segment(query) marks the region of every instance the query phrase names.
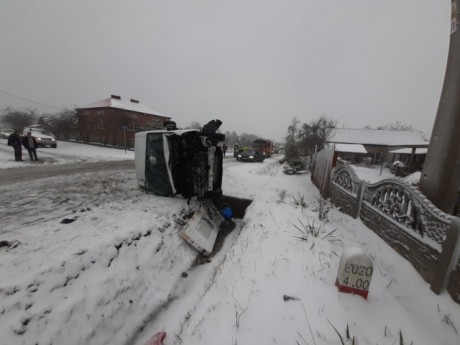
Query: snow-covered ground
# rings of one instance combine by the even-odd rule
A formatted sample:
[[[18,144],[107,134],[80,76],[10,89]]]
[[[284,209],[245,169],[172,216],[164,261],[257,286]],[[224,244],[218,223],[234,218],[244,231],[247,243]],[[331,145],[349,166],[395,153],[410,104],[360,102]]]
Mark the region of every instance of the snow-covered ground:
[[[134,159],[134,152],[102,147],[62,141],[58,141],[57,148],[38,148],[37,153],[39,161],[31,163],[27,150],[23,148],[22,153],[24,162],[15,162],[14,157],[13,148],[6,145],[8,140],[0,138],[0,168],[23,167],[32,164],[62,164],[78,162],[85,162],[113,160],[117,160]]]
[[[374,183],[387,178],[393,178],[396,176],[392,173],[388,167],[376,166],[356,165],[352,165],[352,167],[355,171],[360,179],[362,179],[370,183]]]
[[[245,216],[209,259],[200,258],[196,251],[179,237],[178,233],[198,203],[193,201],[189,204],[180,197],[165,198],[143,193],[137,188],[134,171],[124,170],[47,178],[0,187],[1,215],[0,241],[9,241],[10,247],[0,247],[0,344],[123,344],[144,345],[155,332],[166,331],[165,344],[315,344],[342,344],[336,329],[345,339],[347,326],[360,345],[375,345],[412,344],[417,345],[459,345],[460,309],[445,292],[436,296],[413,267],[360,222],[331,207],[325,223],[318,220],[319,196],[308,175],[285,175],[275,156],[260,163],[240,163],[228,156],[224,161],[223,194],[253,199]],[[335,284],[340,256],[349,247],[361,247],[374,262],[374,272],[367,300],[359,296],[339,292]],[[39,149],[40,164],[62,164],[79,161],[113,160],[132,158],[134,153],[59,141],[57,149]],[[34,169],[34,162],[14,162],[12,149],[0,142],[0,168],[23,166]]]
[[[395,174],[391,173],[390,168],[387,166],[381,167],[383,166],[351,165],[351,166],[357,174],[360,179],[367,181],[367,183],[375,183],[384,179],[388,179],[395,178]],[[414,185],[414,186],[418,185],[420,179],[421,173],[420,171],[417,171],[401,179],[408,183]]]

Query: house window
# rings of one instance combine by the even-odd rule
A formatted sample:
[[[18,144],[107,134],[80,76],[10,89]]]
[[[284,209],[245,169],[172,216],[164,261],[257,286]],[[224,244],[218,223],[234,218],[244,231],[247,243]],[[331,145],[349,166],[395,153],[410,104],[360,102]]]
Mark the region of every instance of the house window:
[[[381,163],[382,153],[380,152],[376,152],[374,155],[374,160],[373,164],[375,165],[379,165]]]

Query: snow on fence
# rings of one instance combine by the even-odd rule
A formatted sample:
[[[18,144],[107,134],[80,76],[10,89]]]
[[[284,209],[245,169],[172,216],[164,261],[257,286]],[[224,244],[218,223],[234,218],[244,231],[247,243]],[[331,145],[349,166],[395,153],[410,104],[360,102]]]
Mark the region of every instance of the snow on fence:
[[[344,212],[356,218],[360,217],[364,224],[375,232],[381,237],[394,249],[411,263],[425,280],[430,283],[433,291],[439,294],[445,287],[456,302],[460,304],[460,262],[459,258],[460,244],[460,219],[447,214],[436,208],[419,190],[400,179],[386,179],[373,184],[360,180],[354,170],[349,166],[339,166],[332,171],[328,194],[332,202]]]

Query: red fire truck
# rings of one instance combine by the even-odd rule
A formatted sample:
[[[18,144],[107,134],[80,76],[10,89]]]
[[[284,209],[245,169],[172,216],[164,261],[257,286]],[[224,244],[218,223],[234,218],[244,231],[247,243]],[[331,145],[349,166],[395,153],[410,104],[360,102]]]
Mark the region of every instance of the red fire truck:
[[[272,141],[264,139],[257,139],[253,141],[251,145],[253,149],[263,154],[267,157],[270,157],[273,150],[273,145]]]

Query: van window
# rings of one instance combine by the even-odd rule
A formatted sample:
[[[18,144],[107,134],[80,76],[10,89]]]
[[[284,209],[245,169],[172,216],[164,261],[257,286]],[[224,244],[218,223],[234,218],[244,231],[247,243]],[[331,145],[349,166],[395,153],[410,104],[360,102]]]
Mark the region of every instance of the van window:
[[[163,133],[150,133],[147,135],[146,150],[145,175],[146,183],[146,189],[151,191],[157,195],[164,196],[168,196],[172,195],[172,189],[167,168],[167,164],[164,153],[163,138]]]

